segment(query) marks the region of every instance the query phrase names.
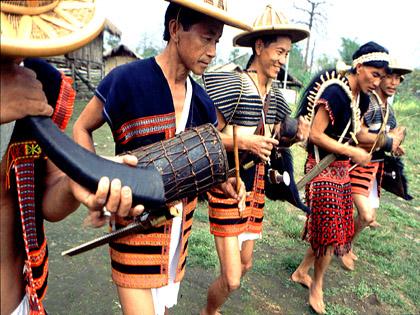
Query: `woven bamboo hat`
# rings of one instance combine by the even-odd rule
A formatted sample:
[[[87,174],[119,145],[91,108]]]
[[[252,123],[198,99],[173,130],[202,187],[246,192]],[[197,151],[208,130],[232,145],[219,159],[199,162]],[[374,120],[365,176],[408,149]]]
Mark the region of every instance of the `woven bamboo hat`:
[[[77,49],[85,45],[96,37],[102,29],[104,24],[104,18],[98,12],[96,4],[97,0],[73,0],[69,1],[59,0],[1,0],[1,55],[15,56],[19,56],[23,57],[30,56],[36,57],[58,55],[66,53]]]
[[[254,41],[258,38],[265,35],[285,35],[290,37],[293,44],[294,43],[309,37],[310,32],[308,28],[304,26],[289,23],[287,18],[280,12],[277,12],[271,5],[267,5],[262,15],[258,16],[254,23],[252,31],[240,33],[233,40],[234,46],[251,47],[254,45]]]
[[[211,17],[224,23],[231,26],[245,30],[252,30],[251,26],[230,15],[227,11],[227,0],[166,0],[188,8],[206,15]]]
[[[405,65],[400,64],[397,58],[391,58],[389,64],[389,68],[391,69],[392,73],[397,73],[395,74],[404,75],[410,73],[414,70],[413,69]]]

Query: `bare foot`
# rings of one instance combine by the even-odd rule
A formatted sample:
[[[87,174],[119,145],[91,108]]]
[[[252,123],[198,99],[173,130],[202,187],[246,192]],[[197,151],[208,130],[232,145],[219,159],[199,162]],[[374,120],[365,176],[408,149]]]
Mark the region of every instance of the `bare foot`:
[[[354,260],[352,258],[350,253],[348,253],[340,257],[340,258],[342,265],[346,270],[353,271],[354,269]]]
[[[200,311],[200,315],[209,315],[209,314],[205,308]],[[216,315],[222,315],[222,313],[220,313],[219,309],[213,314]]]
[[[350,254],[352,259],[355,261],[359,260],[358,259],[358,256],[354,254],[353,250],[350,250],[349,254]]]
[[[312,283],[312,278],[307,274],[303,274],[297,271],[297,270],[291,275],[290,279],[294,282],[298,283],[307,288],[310,288]]]
[[[309,293],[309,304],[312,308],[317,314],[326,314],[325,303],[324,305],[323,297],[323,293],[322,288],[316,288],[312,285],[310,288]]]
[[[379,224],[376,220],[371,223],[369,225],[370,228],[375,229],[381,227],[381,226],[380,222]]]

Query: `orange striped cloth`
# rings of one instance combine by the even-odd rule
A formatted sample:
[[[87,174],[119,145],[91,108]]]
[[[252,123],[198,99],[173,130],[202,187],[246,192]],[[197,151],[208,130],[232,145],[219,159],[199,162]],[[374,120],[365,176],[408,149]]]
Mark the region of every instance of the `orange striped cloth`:
[[[352,194],[359,194],[368,197],[373,187],[375,177],[377,181],[378,192],[378,196],[380,196],[380,185],[383,173],[383,161],[379,161],[375,162],[370,162],[364,166],[359,166],[355,167],[350,173],[351,184],[352,188]]]
[[[112,278],[118,286],[132,288],[158,288],[168,284],[169,256],[169,249],[171,233],[172,220],[166,222],[163,226],[151,230],[146,234],[133,234],[119,239],[110,243],[110,249],[112,272]],[[193,216],[197,202],[197,197],[189,202],[183,199],[183,209],[181,243],[181,250],[176,272],[175,282],[181,281],[185,272],[186,258],[188,254],[188,241],[191,231]],[[118,230],[133,221],[120,217],[116,217],[116,226]]]
[[[253,188],[250,195],[246,199],[246,208],[240,216],[237,202],[235,199],[227,198],[221,190],[216,188],[207,193],[209,202],[209,211],[210,231],[213,235],[220,236],[236,236],[244,232],[255,233],[261,233],[262,229],[262,223],[264,214],[263,210],[265,202],[264,187],[264,176],[265,168],[263,163],[259,163],[256,167],[256,175],[254,181]]]

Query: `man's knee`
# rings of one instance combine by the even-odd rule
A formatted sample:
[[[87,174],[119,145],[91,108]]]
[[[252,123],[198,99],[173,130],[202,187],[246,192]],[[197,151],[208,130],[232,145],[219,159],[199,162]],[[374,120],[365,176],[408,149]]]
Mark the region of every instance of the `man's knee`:
[[[363,198],[360,196],[356,195],[355,200],[355,204],[357,208],[358,212],[358,218],[360,222],[364,225],[368,225],[374,221],[376,216],[375,213],[375,209],[374,209],[370,206],[369,201],[367,198]]]
[[[253,264],[252,261],[250,261],[244,264],[242,264],[242,275],[243,275],[248,272],[248,271],[252,269]]]
[[[360,219],[363,224],[364,225],[368,225],[375,221],[375,216],[373,211],[367,211],[363,213],[360,213],[359,215]]]
[[[230,293],[240,288],[240,284],[241,278],[239,277],[230,277],[227,276],[223,277],[223,282],[226,290]]]

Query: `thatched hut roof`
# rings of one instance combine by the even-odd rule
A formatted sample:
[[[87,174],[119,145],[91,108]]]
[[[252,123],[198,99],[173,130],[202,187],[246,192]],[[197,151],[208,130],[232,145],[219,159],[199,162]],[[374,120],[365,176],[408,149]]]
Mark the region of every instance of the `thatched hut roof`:
[[[121,44],[121,45],[118,46],[107,52],[103,55],[104,60],[106,60],[109,58],[116,56],[125,56],[132,57],[138,59],[140,59],[140,56],[139,56],[134,52],[131,50],[126,46]]]
[[[106,19],[105,22],[104,29],[110,33],[111,34],[115,36],[121,37],[122,33],[109,19]]]

